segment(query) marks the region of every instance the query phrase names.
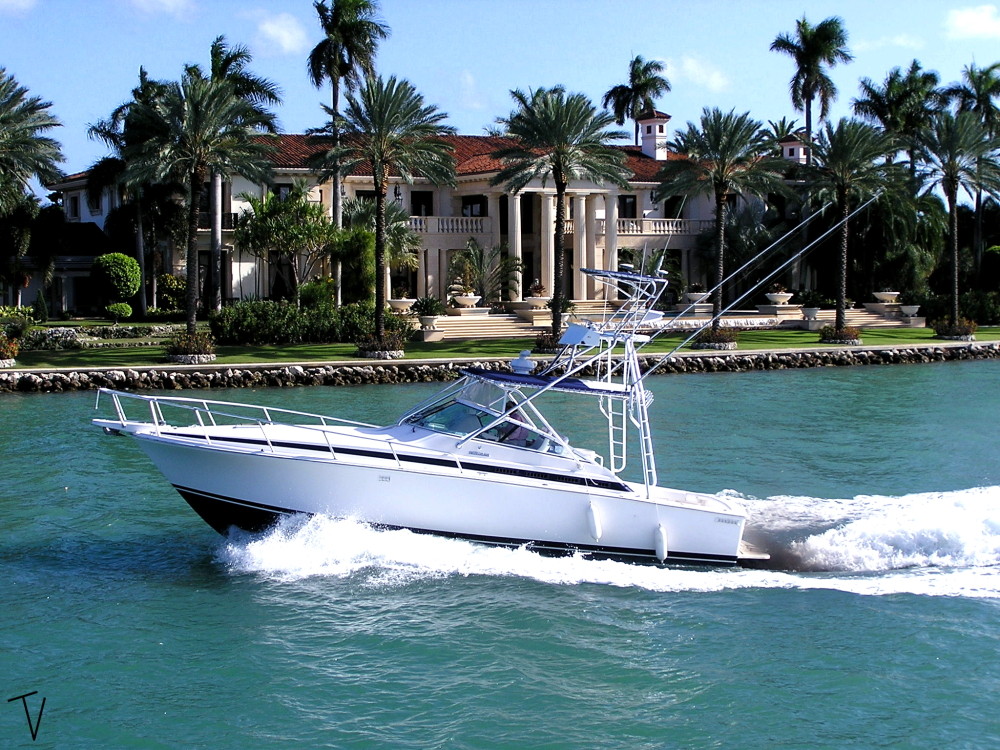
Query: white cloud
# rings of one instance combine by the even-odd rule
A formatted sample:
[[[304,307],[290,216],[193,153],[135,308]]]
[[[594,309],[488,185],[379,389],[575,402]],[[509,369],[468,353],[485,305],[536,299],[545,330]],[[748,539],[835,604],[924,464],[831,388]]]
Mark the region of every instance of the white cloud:
[[[298,20],[290,14],[286,13],[278,13],[280,14],[264,16],[258,23],[258,37],[262,46],[274,54],[297,54],[306,50],[308,43],[306,32]]]
[[[477,81],[471,72],[467,70],[463,70],[459,75],[459,87],[461,94],[461,102],[463,107],[475,110],[483,110],[486,106],[478,87]]]
[[[149,14],[166,14],[181,18],[188,16],[194,12],[195,8],[193,0],[130,0],[131,4],[140,11]]]
[[[0,0],[0,13],[6,13],[19,14],[26,13],[34,8],[38,0]]]
[[[679,63],[675,63],[671,60],[665,60],[665,74],[672,83],[676,79],[686,80],[708,89],[713,92],[720,92],[729,88],[730,80],[722,71],[709,64],[690,56],[685,56],[680,59]]]
[[[946,36],[950,39],[979,38],[1000,38],[1000,13],[996,5],[980,5],[950,10],[947,15],[945,24]]]
[[[893,36],[886,36],[875,39],[865,40],[861,40],[851,45],[854,51],[861,52],[877,50],[887,48],[898,48],[916,50],[921,49],[925,46],[923,40],[917,37],[905,34],[900,34]]]

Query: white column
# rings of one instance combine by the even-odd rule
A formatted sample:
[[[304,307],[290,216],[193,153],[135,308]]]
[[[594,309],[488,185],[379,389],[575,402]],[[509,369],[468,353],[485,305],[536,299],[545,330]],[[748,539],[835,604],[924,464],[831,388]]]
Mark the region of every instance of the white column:
[[[508,194],[508,238],[510,254],[516,261],[523,261],[521,207],[521,199],[519,194]],[[516,289],[512,290],[511,301],[520,301],[524,290],[532,281],[532,269],[524,269],[520,283]]]
[[[542,277],[541,282],[551,294],[555,294],[554,278],[555,268],[554,241],[554,225],[555,215],[553,202],[554,195],[547,193],[539,193],[541,204],[540,237],[541,253],[540,266]]]
[[[605,254],[604,261],[606,270],[617,270],[618,266],[617,229],[618,212],[617,193],[611,190],[605,197]]]
[[[574,194],[572,198],[573,204],[573,225],[574,229],[573,246],[573,272],[572,295],[574,299],[587,299],[586,278],[581,269],[586,266],[586,250],[588,238],[585,211],[586,196],[582,194]]]
[[[490,221],[491,229],[491,246],[499,246],[501,243],[500,220],[500,193],[496,192],[491,192],[487,194],[487,213]]]
[[[586,268],[598,268],[597,259],[597,215],[596,206],[597,198],[593,195],[588,195],[585,202],[586,210],[585,216],[586,230]],[[587,289],[587,299],[598,299],[599,292],[603,290],[603,285],[598,284],[592,279],[588,278]]]
[[[452,280],[448,278],[447,268],[448,264],[448,257],[447,250],[443,249],[437,249],[438,271],[438,278],[437,285],[439,297],[447,304],[447,296],[448,286]]]

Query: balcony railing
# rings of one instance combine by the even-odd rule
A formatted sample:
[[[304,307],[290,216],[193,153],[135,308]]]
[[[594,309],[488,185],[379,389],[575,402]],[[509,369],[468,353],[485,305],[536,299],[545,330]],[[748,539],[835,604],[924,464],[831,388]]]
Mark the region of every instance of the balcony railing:
[[[222,213],[222,229],[227,230],[233,230],[237,213]],[[198,218],[198,229],[211,229],[211,216],[210,212],[200,212]]]
[[[683,235],[696,236],[713,228],[715,223],[711,220],[669,219],[617,219],[617,235]],[[597,234],[606,234],[606,220],[597,220]]]
[[[456,234],[463,235],[488,234],[492,229],[491,219],[487,217],[450,217],[428,216],[410,216],[410,228],[417,233],[426,234]]]

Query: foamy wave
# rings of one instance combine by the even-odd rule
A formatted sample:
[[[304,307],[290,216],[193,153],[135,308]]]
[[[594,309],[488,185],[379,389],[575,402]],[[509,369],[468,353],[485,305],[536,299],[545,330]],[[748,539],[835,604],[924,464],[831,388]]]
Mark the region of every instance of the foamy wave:
[[[656,592],[712,592],[746,588],[823,589],[870,595],[907,593],[924,595],[1000,598],[1000,488],[982,488],[960,492],[914,495],[898,498],[863,497],[834,503],[834,512],[817,510],[830,501],[812,499],[798,508],[817,508],[811,523],[824,527],[835,521],[837,525],[789,542],[785,551],[793,553],[808,572],[777,570],[664,569],[577,557],[550,558],[521,549],[496,548],[403,531],[379,531],[356,521],[323,517],[289,518],[265,534],[232,536],[221,545],[217,556],[231,571],[285,581],[321,576],[356,579],[361,585],[378,587],[404,585],[412,581],[455,576],[505,576],[563,585],[593,584],[639,588]],[[749,501],[756,525],[773,510],[779,499]],[[806,522],[807,513],[801,512],[798,523]]]

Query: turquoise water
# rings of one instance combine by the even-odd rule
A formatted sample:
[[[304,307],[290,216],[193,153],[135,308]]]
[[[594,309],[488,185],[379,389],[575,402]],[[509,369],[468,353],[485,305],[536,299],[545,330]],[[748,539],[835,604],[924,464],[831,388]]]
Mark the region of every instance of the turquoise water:
[[[89,426],[95,394],[0,397],[0,492],[5,532],[0,541],[0,674],[6,699],[36,694],[0,704],[0,747],[99,748],[523,748],[993,748],[1000,742],[995,696],[1000,685],[1000,472],[1000,362],[951,364],[653,378],[661,483],[736,496],[751,510],[753,535],[773,551],[779,570],[654,569],[488,548],[322,518],[294,521],[259,537],[220,538],[194,514],[127,440],[107,437]],[[414,386],[214,392],[213,397],[249,400],[382,422],[437,386]],[[579,442],[600,443],[569,401],[560,417]]]

